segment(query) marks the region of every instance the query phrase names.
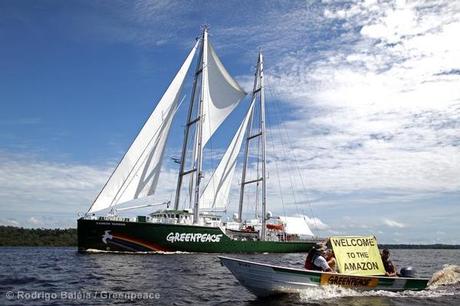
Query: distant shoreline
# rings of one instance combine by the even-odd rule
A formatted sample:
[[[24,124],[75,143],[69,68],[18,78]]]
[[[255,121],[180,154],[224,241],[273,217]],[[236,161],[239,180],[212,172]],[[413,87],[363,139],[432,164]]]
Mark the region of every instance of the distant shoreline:
[[[32,247],[41,246],[59,247],[68,246],[77,246],[77,229],[73,228],[65,229],[33,229],[10,226],[0,226],[0,246],[28,246]]]
[[[9,226],[0,226],[0,247],[22,246],[29,247],[36,247],[40,246],[47,247],[68,247],[77,246],[77,228],[61,229],[46,229],[42,228],[38,229]],[[400,244],[380,244],[379,248],[398,249],[460,249],[460,245],[438,244],[411,244],[404,243]]]
[[[439,244],[379,244],[380,249],[384,248],[393,249],[460,249],[460,245]]]

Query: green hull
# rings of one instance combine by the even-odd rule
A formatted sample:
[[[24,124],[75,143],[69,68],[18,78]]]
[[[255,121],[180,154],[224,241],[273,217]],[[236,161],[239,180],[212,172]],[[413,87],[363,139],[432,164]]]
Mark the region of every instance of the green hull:
[[[315,242],[311,241],[292,241],[287,242],[269,241],[250,241],[232,240],[219,227],[206,227],[202,226],[140,222],[110,221],[78,219],[78,249],[82,252],[90,250],[134,252],[178,252],[233,253],[283,253],[308,252]]]

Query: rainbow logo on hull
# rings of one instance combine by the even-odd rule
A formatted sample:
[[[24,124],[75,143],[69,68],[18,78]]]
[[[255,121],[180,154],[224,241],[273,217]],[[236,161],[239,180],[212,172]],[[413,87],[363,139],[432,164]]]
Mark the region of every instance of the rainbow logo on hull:
[[[113,247],[118,250],[126,251],[143,252],[165,252],[170,251],[169,249],[159,245],[149,242],[147,242],[137,238],[133,238],[123,234],[111,233],[111,230],[106,230],[102,236],[102,242],[108,246]]]

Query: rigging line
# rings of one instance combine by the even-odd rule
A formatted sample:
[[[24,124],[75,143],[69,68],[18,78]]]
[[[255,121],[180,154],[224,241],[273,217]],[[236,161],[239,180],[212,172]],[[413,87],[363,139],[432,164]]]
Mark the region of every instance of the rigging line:
[[[281,117],[279,113],[281,113],[281,108],[278,101],[275,101],[275,104],[273,104],[276,110],[274,113],[279,123],[280,124],[273,127],[273,128],[277,130],[281,143],[282,150],[287,160],[290,156],[287,152],[287,150],[290,146],[291,142],[288,140],[287,142],[288,137],[284,138],[285,135],[283,135],[282,130],[284,129],[284,132],[287,136],[287,131],[283,121],[282,122]],[[294,184],[292,175],[288,175],[291,188],[291,193],[296,204],[296,212],[299,213],[299,210],[296,189],[298,188],[294,188]],[[270,86],[269,88],[270,93],[273,97],[275,96]],[[290,163],[289,162],[287,166],[292,168],[293,167],[297,165],[289,165]],[[284,128],[278,128],[280,127],[278,126],[282,126],[283,124]],[[293,152],[292,148],[290,151]]]
[[[274,112],[275,116],[279,123],[274,129],[278,132],[279,137],[281,144],[281,149],[287,161],[288,160],[289,160],[290,155],[288,154],[287,149],[289,145],[283,135],[280,126],[282,125],[282,121],[280,115],[279,116],[280,108],[275,104],[274,104],[276,111]],[[292,175],[290,175],[290,170],[288,169],[292,169],[293,165],[289,165],[292,163],[288,163],[287,167],[289,172],[288,176],[291,192],[295,205],[296,213],[299,214],[299,209],[298,202],[296,194],[296,189],[294,184]]]
[[[257,142],[257,152],[256,171],[256,178],[257,180],[260,176],[260,171],[261,157],[260,159],[261,153],[260,154],[261,148],[261,137],[258,137]],[[259,192],[260,194],[259,188],[260,190],[260,182],[257,182],[256,185],[255,207],[255,214],[257,219],[259,216],[258,212],[259,210],[259,205],[260,197]],[[258,129],[260,133],[261,131],[261,127],[259,125]],[[259,111],[260,113],[260,108]]]
[[[286,127],[279,114],[278,113],[281,109],[281,105],[275,101],[274,106],[277,111],[275,111],[275,115],[278,120],[279,124],[276,128],[280,137],[282,151],[284,154],[286,159],[289,160],[289,156],[287,152],[287,148],[290,147],[291,142],[285,140],[289,137],[285,137],[287,133],[286,128]],[[290,175],[290,170],[288,175],[289,179],[289,182],[291,186],[291,191],[294,201],[297,214],[299,214],[299,202],[297,198],[296,188],[294,188],[294,184],[292,175]],[[296,164],[296,162],[292,163],[288,163],[288,168],[289,167],[293,167],[297,165],[289,165],[290,164]],[[294,152],[292,149],[289,151]],[[283,132],[284,129],[284,134]]]
[[[312,208],[311,202],[309,199],[308,193],[308,189],[306,188],[302,172],[299,166],[299,159],[296,153],[295,154],[295,150],[291,150],[292,154],[293,154],[294,162],[296,166],[297,171],[300,178],[301,183],[303,191],[305,194],[307,204],[312,217],[316,220],[315,215]],[[286,133],[286,135],[289,141],[291,144],[289,135],[287,132],[286,126],[283,121],[282,124],[284,125],[284,129]],[[269,89],[272,96],[276,97],[276,93],[273,91],[271,86],[269,86]],[[273,99],[276,100],[275,103],[279,104],[279,100],[278,102],[277,99]]]
[[[291,157],[294,159],[294,163],[292,163],[292,167],[296,169],[300,179],[301,183],[301,187],[304,194],[308,201],[308,191],[305,186],[304,181],[302,174],[302,172],[299,166],[299,159],[296,154],[294,149],[291,145]],[[287,148],[288,145],[292,144],[292,141],[287,130],[287,126],[284,122],[280,120],[280,125],[281,123],[282,128],[279,130],[284,132],[284,136],[287,140],[287,144],[283,145],[283,149]],[[307,201],[309,209],[313,216],[313,212],[311,206],[311,202]],[[301,210],[303,214],[304,212],[303,205],[301,205]],[[296,200],[295,200],[296,205],[297,207],[300,202]]]
[[[271,133],[267,133],[267,137],[269,137],[272,139],[269,142],[272,148],[272,151],[275,158],[274,159],[275,167],[277,175],[278,186],[279,190],[280,198],[282,205],[283,214],[286,215],[285,204],[282,190],[281,185],[280,174],[278,162],[276,152],[274,145],[274,137]],[[271,126],[271,120],[268,115],[266,119],[268,126]],[[266,129],[266,131],[270,130],[272,129]]]

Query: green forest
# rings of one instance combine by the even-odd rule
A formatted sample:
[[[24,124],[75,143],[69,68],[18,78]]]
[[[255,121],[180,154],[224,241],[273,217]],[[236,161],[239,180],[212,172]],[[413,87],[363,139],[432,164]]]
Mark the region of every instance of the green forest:
[[[0,246],[77,246],[77,229],[31,229],[9,226],[0,226]]]

